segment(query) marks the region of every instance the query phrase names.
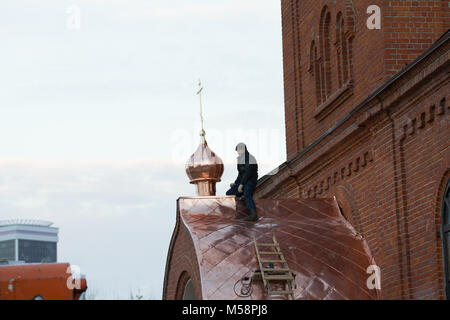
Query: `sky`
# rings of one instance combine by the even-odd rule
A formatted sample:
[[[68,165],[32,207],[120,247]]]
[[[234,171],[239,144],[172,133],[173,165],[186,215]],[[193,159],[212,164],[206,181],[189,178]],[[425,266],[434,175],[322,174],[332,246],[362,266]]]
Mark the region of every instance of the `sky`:
[[[77,265],[87,278],[89,297],[95,299],[129,299],[132,294],[140,294],[146,299],[161,299],[167,251],[175,223],[177,197],[195,195],[194,185],[190,185],[184,169],[185,162],[198,146],[200,127],[198,77],[202,80],[204,126],[208,144],[225,162],[225,172],[217,188],[217,195],[223,195],[236,175],[236,144],[244,141],[259,163],[261,177],[285,161],[281,20],[280,2],[272,0],[167,0],[13,0],[0,2],[0,136],[0,219],[27,218],[50,220],[59,228],[58,261]]]

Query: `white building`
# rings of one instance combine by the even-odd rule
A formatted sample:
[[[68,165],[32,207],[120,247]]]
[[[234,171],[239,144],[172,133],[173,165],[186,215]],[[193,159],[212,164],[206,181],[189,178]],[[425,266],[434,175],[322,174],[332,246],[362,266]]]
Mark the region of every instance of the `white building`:
[[[57,253],[58,231],[60,229],[50,226],[54,223],[39,220],[21,219],[12,220],[0,221],[0,261],[13,261],[15,262],[22,261],[26,263],[46,263],[57,262]]]

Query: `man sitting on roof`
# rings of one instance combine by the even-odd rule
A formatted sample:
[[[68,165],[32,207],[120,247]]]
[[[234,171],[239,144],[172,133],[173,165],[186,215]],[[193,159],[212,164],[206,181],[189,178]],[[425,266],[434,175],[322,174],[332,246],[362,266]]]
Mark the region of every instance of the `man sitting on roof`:
[[[245,144],[240,142],[236,147],[236,150],[239,155],[237,158],[237,164],[238,176],[234,183],[230,183],[230,189],[226,193],[226,195],[236,195],[240,199],[244,198],[247,207],[250,211],[250,215],[243,219],[247,221],[254,221],[258,220],[255,204],[253,198],[253,194],[256,187],[258,175],[258,166],[255,157],[249,153]]]

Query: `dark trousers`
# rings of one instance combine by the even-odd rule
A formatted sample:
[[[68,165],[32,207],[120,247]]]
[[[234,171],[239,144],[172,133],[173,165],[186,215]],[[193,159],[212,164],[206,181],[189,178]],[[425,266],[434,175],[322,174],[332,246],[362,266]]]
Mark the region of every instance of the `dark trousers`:
[[[253,194],[257,184],[252,181],[250,181],[245,184],[243,189],[243,193],[239,193],[238,190],[239,185],[235,185],[226,192],[226,195],[234,195],[239,196],[239,197],[243,195],[245,199],[246,207],[249,209],[256,209],[256,207],[253,198]]]

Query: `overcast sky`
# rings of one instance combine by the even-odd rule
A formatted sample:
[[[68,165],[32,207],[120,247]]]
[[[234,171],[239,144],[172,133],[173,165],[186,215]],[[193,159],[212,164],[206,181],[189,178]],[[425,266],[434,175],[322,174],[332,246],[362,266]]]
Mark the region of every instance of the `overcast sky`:
[[[203,100],[206,136],[209,146],[225,161],[225,174],[217,187],[218,195],[223,195],[236,174],[234,146],[239,142],[244,141],[260,163],[260,177],[285,160],[282,58],[280,0],[170,0],[90,0],[80,1],[50,0],[11,0],[0,2],[0,111],[0,219],[27,218],[50,220],[59,229],[58,261],[78,265],[86,276],[91,294],[100,299],[128,299],[131,291],[140,291],[144,298],[160,299],[168,246],[175,223],[176,198],[194,194],[194,187],[190,185],[184,170],[185,162],[198,146],[200,125],[197,81],[200,76],[204,86]]]

